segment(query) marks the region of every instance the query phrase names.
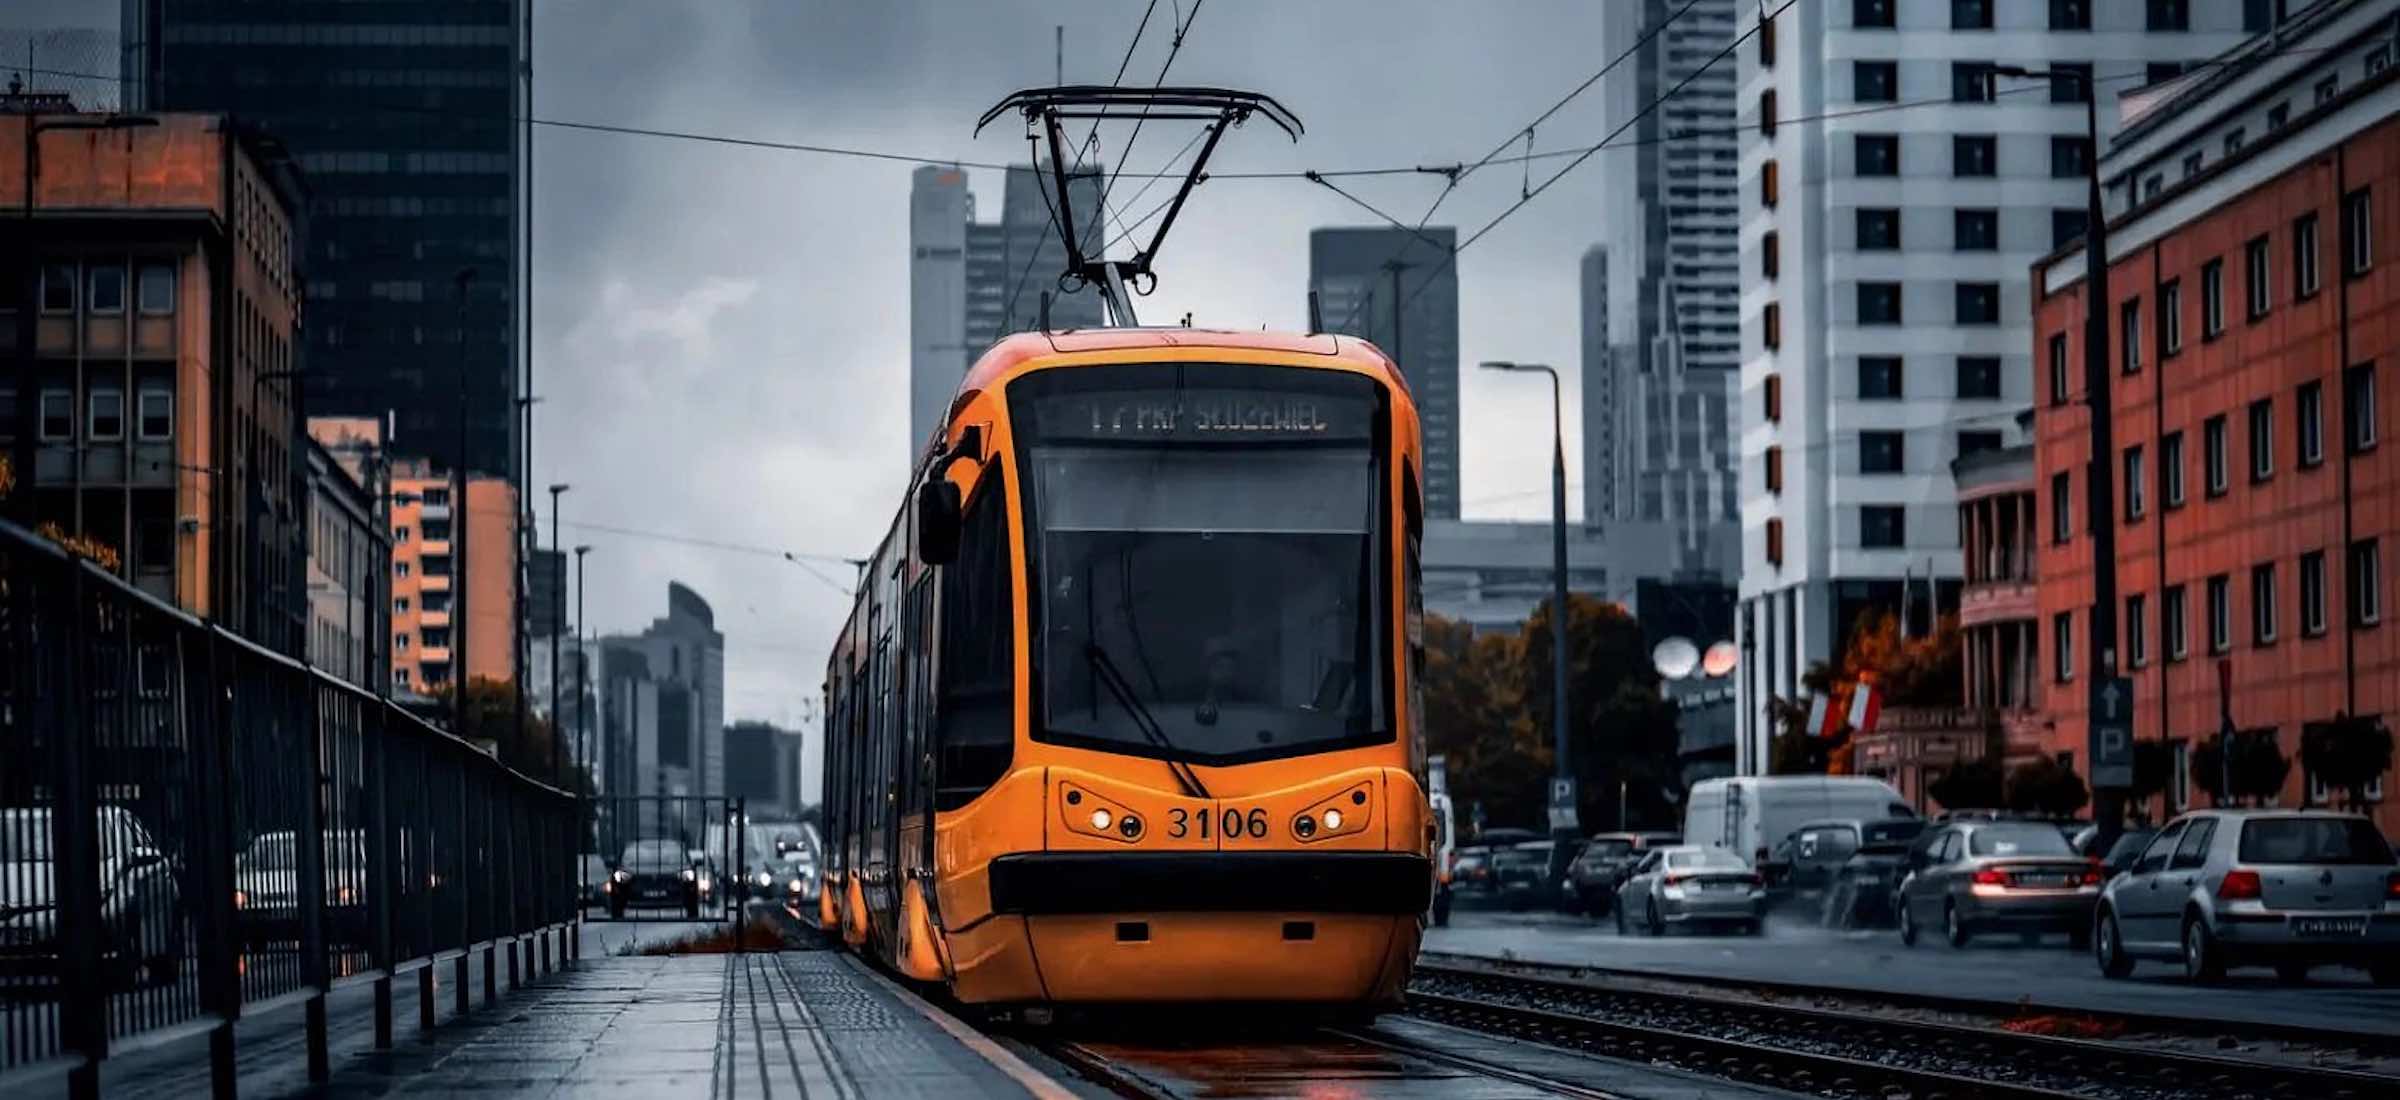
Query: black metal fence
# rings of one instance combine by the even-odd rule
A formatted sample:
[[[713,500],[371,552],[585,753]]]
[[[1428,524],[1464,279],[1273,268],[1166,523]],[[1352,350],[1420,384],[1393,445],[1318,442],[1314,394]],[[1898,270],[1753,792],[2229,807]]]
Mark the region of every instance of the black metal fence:
[[[577,805],[573,796],[509,770],[492,756],[370,693],[260,648],[139,591],[14,525],[0,522],[0,1094],[13,1082],[63,1072],[77,1095],[96,1092],[99,1063],[115,1051],[206,1034],[218,1095],[233,1091],[233,1020],[301,1005],[313,1078],[326,1076],[324,995],[339,984],[374,982],[378,1042],[389,1043],[392,980],[415,973],[422,1021],[431,1026],[434,968],[452,960],[463,1007],[469,952],[484,951],[487,999],[502,950],[510,976],[572,952]]]

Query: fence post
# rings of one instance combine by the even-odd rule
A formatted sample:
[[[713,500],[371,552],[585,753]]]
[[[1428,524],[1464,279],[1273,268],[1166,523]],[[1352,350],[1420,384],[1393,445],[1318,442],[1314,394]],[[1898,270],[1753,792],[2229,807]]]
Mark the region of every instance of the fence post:
[[[51,818],[54,884],[60,935],[61,975],[88,975],[86,980],[60,982],[60,1033],[65,1049],[81,1054],[86,1059],[69,1074],[69,1092],[77,1100],[99,1096],[98,1066],[107,1053],[107,988],[100,940],[101,902],[97,837],[99,806],[87,769],[88,739],[82,735],[82,718],[90,704],[85,664],[91,649],[86,629],[92,608],[87,604],[82,563],[71,559],[65,562],[67,613],[52,619],[66,625],[59,653],[65,667],[55,693],[44,693],[46,731],[56,758],[57,793]]]
[[[478,876],[475,867],[474,833],[472,827],[474,800],[470,792],[471,779],[465,772],[460,750],[454,745],[443,745],[453,768],[457,769],[452,786],[459,792],[457,884],[459,895],[459,954],[454,960],[454,1000],[456,1013],[463,1017],[471,1010],[470,977],[470,955],[474,942],[473,912]],[[454,685],[464,683],[461,677],[453,680]]]
[[[499,909],[500,884],[494,881],[500,871],[497,835],[498,829],[491,796],[491,776],[483,771],[479,803],[483,827],[481,831],[481,870],[485,883],[484,896],[483,985],[485,1008],[496,1007],[498,998],[497,946],[500,934]]]
[[[304,664],[279,668],[277,680],[286,686],[287,705],[281,709],[294,720],[301,739],[305,784],[300,825],[296,839],[298,911],[301,917],[302,977],[313,990],[305,1002],[306,1052],[309,1080],[322,1084],[331,1078],[325,999],[331,985],[327,955],[325,888],[326,773],[318,688],[313,670]]]
[[[361,700],[354,697],[351,701],[360,713],[362,746],[361,763],[367,798],[368,862],[366,886],[371,914],[372,965],[380,972],[374,982],[374,1041],[376,1050],[389,1050],[393,1042],[393,967],[396,961],[393,940],[394,907],[401,893],[402,878],[396,871],[393,855],[394,837],[388,814],[389,762],[389,705],[374,699]]]
[[[186,899],[199,918],[199,989],[203,1005],[218,1016],[208,1035],[212,1095],[221,1100],[233,1100],[236,1088],[235,1024],[242,1014],[243,1000],[239,970],[241,949],[231,903],[234,890],[234,807],[240,780],[233,741],[237,701],[220,636],[214,628],[204,631],[205,669],[197,702],[202,732],[193,739],[204,746],[203,774],[210,778],[203,786],[203,832],[190,847],[206,856],[194,861],[197,899]]]

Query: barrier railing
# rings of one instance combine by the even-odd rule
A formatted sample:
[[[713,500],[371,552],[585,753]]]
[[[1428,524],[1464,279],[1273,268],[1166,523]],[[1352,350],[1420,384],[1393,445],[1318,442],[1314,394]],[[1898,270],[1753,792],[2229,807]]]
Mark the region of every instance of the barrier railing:
[[[467,1007],[468,954],[483,951],[486,1000],[495,997],[501,951],[510,980],[572,952],[578,802],[381,698],[262,648],[154,598],[15,525],[0,522],[0,1094],[34,1078],[64,1073],[74,1095],[97,1095],[100,1063],[113,1054],[206,1035],[217,1095],[234,1091],[234,1020],[301,1006],[312,1079],[329,1075],[324,996],[337,985],[374,983],[377,1043],[389,1044],[393,979],[416,975],[422,1024],[432,1025],[434,969],[452,960],[459,1007]]]

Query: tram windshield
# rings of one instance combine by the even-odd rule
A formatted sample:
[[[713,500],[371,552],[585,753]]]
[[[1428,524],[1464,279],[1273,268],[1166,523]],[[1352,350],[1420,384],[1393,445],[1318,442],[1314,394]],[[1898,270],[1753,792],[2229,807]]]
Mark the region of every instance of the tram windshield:
[[[1291,755],[1390,736],[1376,599],[1389,569],[1377,543],[1382,405],[1373,381],[1350,374],[1257,366],[1165,364],[1082,368],[1031,374],[1011,387],[1012,418],[1026,457],[1035,545],[1043,739],[1166,758],[1223,762]]]

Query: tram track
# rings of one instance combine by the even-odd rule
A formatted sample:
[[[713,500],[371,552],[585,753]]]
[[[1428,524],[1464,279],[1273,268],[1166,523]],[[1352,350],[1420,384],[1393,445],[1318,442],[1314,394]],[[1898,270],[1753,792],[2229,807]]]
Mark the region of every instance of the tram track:
[[[1640,1094],[1607,1089],[1466,1054],[1425,1035],[1404,1034],[1391,1028],[1331,1028],[1274,1040],[1246,1040],[1217,1045],[1059,1038],[1036,1042],[1034,1047],[1105,1089],[1129,1100],[1188,1100],[1199,1097],[1304,1095],[1366,1093],[1397,1098],[1516,1093],[1593,1100],[1635,1100]]]
[[[2023,1100],[2182,1100],[2196,1096],[2267,1100],[2358,1100],[2400,1092],[2400,1077],[2357,1070],[2184,1052],[2104,1041],[1738,998],[1721,993],[1690,993],[1433,964],[1420,966],[1409,995],[1408,1014],[1458,1027],[1535,1040],[1600,1055],[1676,1066],[1723,1077],[1831,1097]]]

